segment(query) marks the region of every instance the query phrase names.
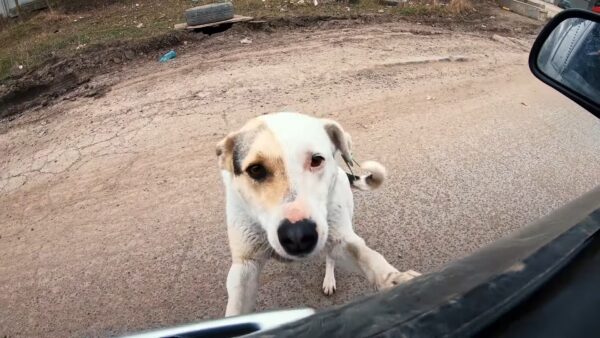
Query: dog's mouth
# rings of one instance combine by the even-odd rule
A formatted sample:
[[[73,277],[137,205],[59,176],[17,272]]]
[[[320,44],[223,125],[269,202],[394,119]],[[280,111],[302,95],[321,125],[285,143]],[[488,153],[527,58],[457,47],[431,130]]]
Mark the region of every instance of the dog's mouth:
[[[271,257],[276,260],[280,262],[287,263],[293,262],[295,260],[285,257],[284,257],[279,254],[274,250],[272,250],[272,252]]]
[[[271,249],[271,258],[272,258],[280,262],[286,263],[302,261],[306,259],[309,259],[319,255],[320,250],[315,250],[311,252],[306,254],[296,255],[291,255],[287,253],[282,254],[280,253],[276,250],[272,248]]]

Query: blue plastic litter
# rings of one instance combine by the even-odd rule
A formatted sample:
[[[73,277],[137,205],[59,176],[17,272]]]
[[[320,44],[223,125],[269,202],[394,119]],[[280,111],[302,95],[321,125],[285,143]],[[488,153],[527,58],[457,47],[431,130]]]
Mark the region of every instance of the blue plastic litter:
[[[173,50],[170,51],[162,56],[159,61],[159,62],[163,63],[175,58],[176,58],[177,55],[175,51]]]

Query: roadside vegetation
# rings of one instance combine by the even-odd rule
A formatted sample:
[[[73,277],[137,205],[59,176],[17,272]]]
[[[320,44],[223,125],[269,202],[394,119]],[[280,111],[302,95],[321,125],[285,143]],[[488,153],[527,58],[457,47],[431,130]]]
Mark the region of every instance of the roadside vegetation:
[[[126,41],[138,41],[172,33],[174,24],[184,21],[182,12],[188,8],[212,2],[207,0],[64,0],[58,1],[50,1],[51,8],[32,12],[23,12],[20,18],[0,19],[0,81],[27,73],[49,60],[57,60],[84,52],[88,47]],[[317,16],[321,17],[346,18],[368,15],[396,15],[400,16],[429,15],[460,15],[470,11],[472,7],[469,0],[399,0],[399,6],[388,6],[379,0],[348,0],[342,1],[320,0],[318,6],[314,6],[313,0],[232,0],[237,14],[252,16],[262,20]]]

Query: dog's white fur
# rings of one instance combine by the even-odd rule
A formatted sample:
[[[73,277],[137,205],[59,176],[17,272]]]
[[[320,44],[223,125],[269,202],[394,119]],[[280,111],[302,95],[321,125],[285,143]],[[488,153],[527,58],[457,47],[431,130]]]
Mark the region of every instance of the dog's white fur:
[[[250,121],[239,131],[229,135],[216,146],[226,194],[228,234],[232,256],[232,264],[227,279],[228,302],[225,316],[249,313],[254,309],[261,269],[267,260],[273,256],[287,260],[298,260],[324,252],[326,264],[323,292],[328,296],[337,289],[334,274],[335,261],[340,260],[348,261],[366,276],[377,289],[385,289],[413,278],[413,274],[400,272],[387,262],[383,256],[366,245],[364,240],[354,232],[352,222],[354,207],[350,181],[343,169],[338,166],[334,156],[339,152],[346,161],[351,160],[351,138],[337,122],[295,113],[278,113],[259,117]],[[318,235],[317,244],[310,254],[301,258],[289,255],[279,242],[277,232],[282,220],[298,217],[309,218],[315,222]],[[357,177],[351,185],[364,191],[375,188],[382,183],[386,175],[385,168],[377,162],[369,161],[360,165],[371,174]],[[272,176],[268,183],[263,184],[252,180],[245,171],[258,158],[270,165]],[[315,153],[324,158],[323,164],[316,169],[306,164]]]

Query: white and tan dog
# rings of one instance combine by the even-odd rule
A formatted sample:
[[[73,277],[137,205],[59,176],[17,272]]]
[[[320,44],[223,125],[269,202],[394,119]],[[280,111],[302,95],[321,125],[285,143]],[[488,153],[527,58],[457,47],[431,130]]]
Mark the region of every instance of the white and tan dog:
[[[350,137],[337,122],[295,113],[278,113],[258,117],[250,121],[238,131],[230,134],[217,144],[217,155],[226,191],[228,235],[232,257],[232,264],[227,279],[228,302],[226,310],[227,316],[249,313],[254,310],[261,268],[270,257],[293,261],[313,256],[321,251],[325,252],[326,267],[323,288],[325,294],[330,295],[335,291],[336,285],[334,270],[336,259],[350,261],[378,289],[385,289],[412,278],[415,274],[410,272],[402,273],[389,264],[382,255],[368,247],[362,238],[355,234],[352,223],[353,211],[353,197],[350,186],[363,190],[369,190],[380,186],[386,175],[385,169],[381,164],[370,161],[361,164],[361,168],[370,173],[364,176],[349,175],[338,166],[334,156],[339,152],[347,163],[352,161]]]

